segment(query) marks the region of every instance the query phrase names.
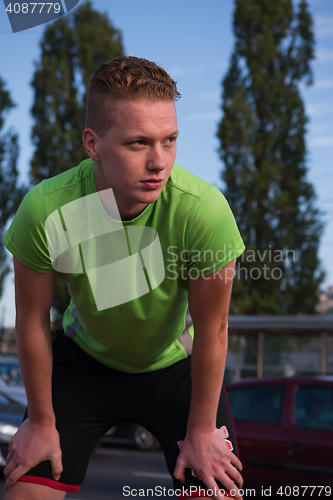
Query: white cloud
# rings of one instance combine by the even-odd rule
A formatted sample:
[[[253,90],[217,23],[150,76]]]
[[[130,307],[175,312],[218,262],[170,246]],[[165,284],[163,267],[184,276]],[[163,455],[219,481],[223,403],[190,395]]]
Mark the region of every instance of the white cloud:
[[[314,18],[315,26],[315,33],[316,37],[320,38],[329,36],[333,36],[333,16],[331,15],[319,15]]]
[[[313,86],[312,88],[313,90],[320,89],[328,89],[333,88],[333,78],[331,79],[321,79],[317,81],[315,81]]]
[[[174,68],[167,69],[168,73],[173,77],[178,76],[182,74],[183,74],[183,69],[179,67],[172,67]]]
[[[310,86],[306,86],[304,82],[300,82],[299,87],[299,89],[307,93],[316,92],[314,91],[321,90],[329,89],[333,88],[333,78],[324,78],[316,80],[316,76],[314,79],[314,83]]]
[[[214,72],[219,71],[221,74],[221,79],[222,81],[223,74],[226,70],[228,66],[226,61],[222,63],[218,63],[210,65],[209,66],[200,64],[196,65],[182,66],[175,66],[170,68],[166,68],[171,77],[175,76],[174,77],[182,75],[195,75]]]
[[[189,115],[184,119],[188,122],[203,121],[212,121],[210,120],[216,121],[220,119],[221,117],[221,113],[216,111],[215,112],[205,113],[200,113]]]
[[[168,72],[172,78],[174,75],[174,77],[182,75],[195,74],[203,73],[208,69],[204,66],[200,65],[196,66],[182,67],[176,66],[169,69],[168,68]]]
[[[309,130],[309,133],[311,133],[311,137],[315,137],[327,135],[328,132],[331,133],[332,127],[329,128],[324,122],[323,120],[323,123],[318,123],[318,120],[315,122],[312,121],[308,130]]]
[[[333,106],[332,104],[328,105],[327,103],[319,103],[315,104],[310,104],[306,106],[306,110],[308,115],[313,116],[319,116],[333,113]]]
[[[203,101],[208,101],[212,100],[217,101],[221,101],[221,99],[222,89],[221,91],[217,90],[212,92],[200,94],[196,96],[195,95],[195,99]]]
[[[316,53],[316,61],[319,62],[333,62],[333,50],[330,50],[322,48],[320,49],[318,49]]]
[[[328,136],[318,137],[310,140],[310,145],[311,147],[318,146],[333,146],[333,134],[332,136]]]

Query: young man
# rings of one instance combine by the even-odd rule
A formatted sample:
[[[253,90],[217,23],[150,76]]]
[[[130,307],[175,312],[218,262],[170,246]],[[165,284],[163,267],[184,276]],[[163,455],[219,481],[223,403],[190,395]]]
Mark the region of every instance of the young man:
[[[28,416],[11,442],[5,473],[6,500],[62,500],[68,491],[79,491],[94,444],[111,427],[122,421],[136,422],[151,431],[160,440],[178,497],[205,496],[210,489],[217,499],[224,489],[240,500],[237,489],[242,483],[232,420],[222,385],[227,346],[227,319],[235,260],[245,249],[227,201],[214,186],[197,178],[174,163],[176,155],[177,123],[174,101],[180,97],[175,83],[163,69],[146,60],[132,57],[120,57],[101,66],[91,77],[87,102],[86,128],[83,134],[83,144],[90,158],[71,170],[38,184],[25,197],[4,240],[14,257],[17,317],[16,322],[17,348],[28,399]],[[64,316],[63,331],[56,336],[52,350],[49,314],[52,302],[55,271],[61,272],[68,285],[71,302]],[[188,304],[195,332],[183,333]]]

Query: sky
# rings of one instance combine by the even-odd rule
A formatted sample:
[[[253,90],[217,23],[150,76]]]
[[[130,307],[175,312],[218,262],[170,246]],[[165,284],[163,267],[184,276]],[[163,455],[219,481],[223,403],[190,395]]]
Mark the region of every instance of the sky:
[[[180,133],[176,162],[191,172],[222,189],[221,172],[223,166],[218,153],[217,126],[222,117],[221,104],[221,82],[227,71],[235,40],[232,29],[234,0],[208,0],[204,2],[181,0],[176,4],[154,0],[124,0],[120,1],[96,0],[91,2],[96,10],[107,14],[113,26],[121,31],[125,54],[147,58],[163,66],[177,82],[178,89],[182,95],[176,106]],[[324,213],[325,230],[321,240],[319,256],[326,274],[323,288],[333,284],[333,160],[333,0],[308,0],[310,12],[313,18],[316,43],[316,58],[312,65],[314,76],[314,85],[301,90],[309,120],[306,138],[308,152],[307,163],[308,171],[307,178],[314,186],[317,197],[316,204]],[[0,1],[0,76],[4,80],[16,106],[7,116],[6,126],[14,129],[19,135],[20,153],[18,165],[22,183],[28,180],[29,163],[33,153],[30,137],[33,123],[30,114],[33,98],[31,83],[34,70],[34,63],[40,59],[40,41],[46,25],[13,34],[6,13],[4,3]],[[0,325],[10,326],[14,324],[14,306],[13,275],[7,279],[5,292],[0,301]]]

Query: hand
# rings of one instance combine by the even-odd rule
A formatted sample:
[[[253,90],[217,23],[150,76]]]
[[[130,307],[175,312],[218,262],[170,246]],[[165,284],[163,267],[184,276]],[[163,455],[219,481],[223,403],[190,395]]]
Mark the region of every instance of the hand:
[[[219,428],[211,432],[201,432],[203,431],[188,432],[184,441],[179,455],[177,461],[174,476],[184,484],[185,482],[185,468],[191,469],[198,475],[205,485],[207,489],[211,489],[214,493],[213,498],[221,500],[220,489],[216,482],[216,479],[220,481],[228,492],[238,500],[242,500],[242,496],[238,493],[238,488],[242,488],[243,480],[239,472],[243,468],[240,461],[227,445]]]
[[[52,473],[55,480],[59,480],[62,470],[61,453],[59,435],[54,425],[33,423],[26,419],[21,425],[16,434],[12,437],[9,447],[9,453],[6,459],[7,466],[4,470],[4,475],[6,479],[5,486],[6,491],[19,479],[27,472],[41,462],[47,460],[51,460]]]

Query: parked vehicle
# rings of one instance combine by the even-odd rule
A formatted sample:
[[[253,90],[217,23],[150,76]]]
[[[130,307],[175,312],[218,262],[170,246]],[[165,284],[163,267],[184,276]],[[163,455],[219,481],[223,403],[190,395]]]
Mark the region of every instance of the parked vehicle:
[[[10,398],[5,394],[0,391],[0,468],[5,467],[5,458],[8,452],[8,446],[11,438],[17,431],[22,421],[26,406]]]
[[[130,423],[122,423],[110,429],[103,440],[104,443],[113,443],[117,442],[126,443],[133,443],[137,447],[143,450],[154,450],[158,449],[160,445],[155,437],[148,431],[142,426]]]
[[[333,377],[306,377],[300,378],[250,379],[226,384],[226,389],[236,428],[240,459],[243,464],[244,489],[254,488],[257,495],[268,496],[310,497],[317,498],[322,496],[331,497],[333,492]]]
[[[8,395],[8,397],[22,404],[27,405],[27,400],[24,385],[18,360],[16,356],[10,355],[0,355],[0,391],[4,394]]]

